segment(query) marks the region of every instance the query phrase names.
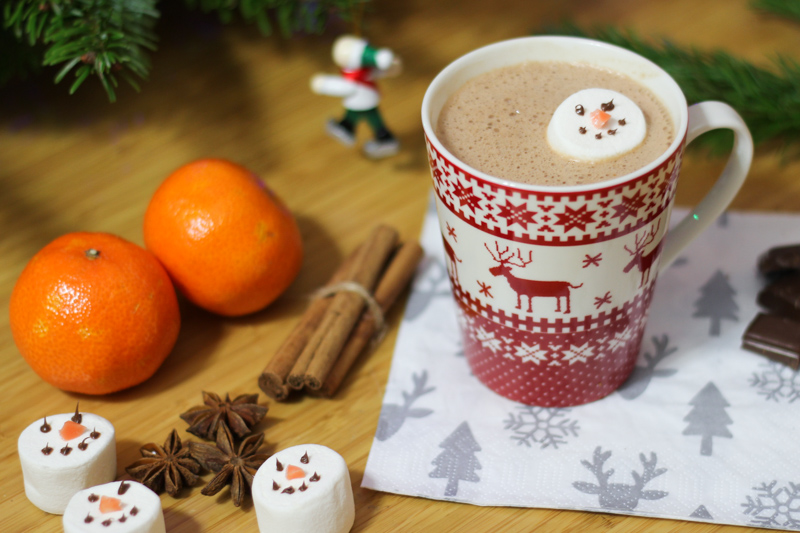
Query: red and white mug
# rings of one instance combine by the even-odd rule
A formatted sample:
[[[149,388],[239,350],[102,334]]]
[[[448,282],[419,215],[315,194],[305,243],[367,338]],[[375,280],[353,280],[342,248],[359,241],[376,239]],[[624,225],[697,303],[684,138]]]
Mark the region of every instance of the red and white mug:
[[[724,211],[739,190],[749,169],[753,151],[752,138],[743,120],[730,106],[720,102],[703,102],[689,107],[678,85],[666,72],[648,60],[622,48],[584,38],[537,36],[500,42],[472,51],[447,66],[431,83],[422,102],[422,119],[452,290],[455,297],[467,361],[479,380],[498,394],[526,404],[550,407],[574,406],[597,400],[616,390],[632,372],[638,356],[658,271],[670,264],[679,251]],[[666,106],[676,126],[676,138],[669,148],[650,164],[624,176],[598,183],[570,186],[546,186],[522,184],[490,176],[459,161],[438,140],[434,128],[446,100],[468,80],[490,70],[529,61],[581,62],[623,73],[649,88]],[[729,161],[709,193],[687,217],[667,233],[684,147],[701,133],[718,128],[732,129],[736,140]]]

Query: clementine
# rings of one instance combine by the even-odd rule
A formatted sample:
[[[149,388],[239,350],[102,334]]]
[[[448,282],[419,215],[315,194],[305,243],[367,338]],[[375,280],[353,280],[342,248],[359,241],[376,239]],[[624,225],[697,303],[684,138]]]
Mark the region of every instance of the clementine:
[[[144,235],[146,247],[155,254],[169,273],[179,291],[195,304],[214,313],[229,316],[239,316],[257,311],[267,306],[285,291],[298,274],[303,254],[301,235],[293,215],[279,198],[252,172],[240,165],[221,159],[203,159],[182,166],[166,178],[153,195],[144,216]]]
[[[10,323],[14,341],[25,360],[43,380],[63,390],[95,395],[111,393],[139,384],[153,375],[173,348],[179,332],[180,318],[176,292],[166,272],[155,257],[141,247],[109,233],[69,233],[56,239],[39,251],[29,262],[16,282],[10,298]]]

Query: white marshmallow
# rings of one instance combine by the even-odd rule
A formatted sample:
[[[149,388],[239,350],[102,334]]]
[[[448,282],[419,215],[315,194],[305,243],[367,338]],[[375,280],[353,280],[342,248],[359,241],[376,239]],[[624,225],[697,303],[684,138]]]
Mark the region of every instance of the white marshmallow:
[[[634,149],[644,140],[647,129],[644,116],[640,108],[629,98],[612,90],[597,88],[589,88],[574,93],[561,103],[552,116],[547,131],[547,140],[551,148],[562,156],[579,161],[595,162],[620,156]],[[593,125],[592,114],[596,111],[602,111],[601,106],[609,102],[613,103],[613,109],[605,111],[611,118],[600,128]]]
[[[28,426],[20,435],[18,442],[18,451],[22,468],[26,496],[36,506],[48,513],[62,514],[72,496],[82,489],[115,480],[116,474],[116,452],[114,427],[108,420],[90,413],[81,413],[81,424],[85,429],[80,436],[66,441],[59,434],[66,421],[70,421],[75,413],[65,413],[45,417],[50,430],[43,432],[44,419],[40,419]]]
[[[160,497],[144,485],[134,481],[123,482],[114,482],[88,488],[77,492],[69,502],[62,518],[64,533],[90,533],[94,532],[121,533],[166,533]],[[100,506],[103,498],[114,498],[120,510],[102,512]]]
[[[355,513],[354,500],[348,468],[343,458],[333,450],[321,445],[309,444],[287,448],[270,457],[258,470],[253,481],[252,492],[259,530],[263,533],[279,531],[283,533],[344,533],[350,530],[354,522]],[[299,477],[291,479],[293,473]]]

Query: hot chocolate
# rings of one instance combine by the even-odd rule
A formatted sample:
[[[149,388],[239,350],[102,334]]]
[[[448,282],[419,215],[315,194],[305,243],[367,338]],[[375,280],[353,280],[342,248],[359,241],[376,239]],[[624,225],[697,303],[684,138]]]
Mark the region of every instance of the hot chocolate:
[[[625,75],[587,65],[561,62],[527,62],[490,71],[470,80],[450,97],[439,115],[436,132],[443,145],[457,158],[470,166],[493,176],[519,182],[544,185],[576,185],[612,179],[629,173],[647,165],[664,153],[674,140],[675,126],[665,106],[651,91]],[[602,88],[625,95],[641,110],[647,129],[644,139],[633,149],[621,155],[592,162],[582,161],[554,150],[548,140],[548,126],[558,106],[572,95],[587,88]],[[631,117],[617,117],[613,126],[593,131],[590,121],[596,119],[588,105],[585,111],[588,131],[580,130],[594,143],[619,140],[612,137],[623,127],[632,128]]]

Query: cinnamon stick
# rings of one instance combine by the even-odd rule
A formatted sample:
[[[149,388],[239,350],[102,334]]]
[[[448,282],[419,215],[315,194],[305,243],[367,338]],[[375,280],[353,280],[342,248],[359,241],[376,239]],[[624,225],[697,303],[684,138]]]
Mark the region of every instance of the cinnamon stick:
[[[332,298],[317,298],[310,303],[301,318],[278,349],[259,377],[259,386],[263,391],[274,399],[280,401],[286,399],[290,391],[286,383],[286,379],[309,339],[317,328],[329,306]],[[356,258],[359,252],[360,247],[348,256],[330,278],[326,286],[332,286],[352,276]]]
[[[326,378],[358,320],[365,305],[365,299],[359,294],[347,290],[336,293],[320,325],[305,347],[300,359],[310,352],[310,361],[303,375],[295,374],[294,367],[289,377],[289,385],[293,386],[305,384],[313,389],[319,389]],[[353,282],[368,292],[372,292],[388,258],[394,249],[398,236],[397,231],[389,226],[381,225],[374,229],[358,258]]]
[[[391,261],[375,290],[374,297],[384,314],[389,310],[413,276],[420,261],[424,254],[422,247],[416,242],[409,242],[402,245]],[[323,396],[330,397],[334,395],[350,368],[367,345],[373,339],[377,325],[373,316],[369,313],[364,313],[318,392]]]

